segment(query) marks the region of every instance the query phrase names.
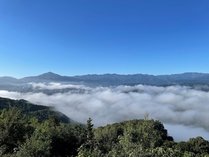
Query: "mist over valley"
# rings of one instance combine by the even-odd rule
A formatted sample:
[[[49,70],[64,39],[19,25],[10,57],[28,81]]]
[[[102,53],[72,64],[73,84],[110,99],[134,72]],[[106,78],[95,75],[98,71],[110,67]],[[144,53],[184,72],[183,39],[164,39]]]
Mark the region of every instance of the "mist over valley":
[[[149,118],[159,120],[163,122],[167,128],[169,133],[173,135],[174,139],[178,141],[185,140],[200,135],[209,140],[209,124],[207,120],[209,118],[208,114],[209,110],[209,96],[207,80],[208,74],[191,73],[163,76],[152,76],[139,74],[135,75],[118,75],[114,74],[102,75],[91,75],[71,77],[58,75],[53,73],[46,73],[36,77],[29,77],[21,79],[12,79],[8,77],[0,78],[0,80],[5,80],[1,82],[0,97],[4,97],[14,99],[24,99],[36,104],[55,107],[53,108],[63,113],[75,121],[83,123],[90,117],[93,119],[95,126],[102,126],[109,124],[126,120],[137,119],[143,119],[146,114],[148,114]],[[165,81],[163,80],[169,78]]]

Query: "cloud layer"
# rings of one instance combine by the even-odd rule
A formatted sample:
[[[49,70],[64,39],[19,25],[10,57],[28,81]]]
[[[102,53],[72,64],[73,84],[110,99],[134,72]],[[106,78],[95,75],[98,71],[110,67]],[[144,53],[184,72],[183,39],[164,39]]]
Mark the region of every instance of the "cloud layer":
[[[63,84],[55,82],[45,83],[36,83],[32,82],[28,84],[31,85],[33,89],[37,89],[41,90],[41,89],[45,90],[49,90],[64,89],[72,88],[75,89],[80,89],[87,88],[83,85],[67,84]]]
[[[56,93],[48,95],[41,92],[31,93],[24,93],[4,91],[0,90],[0,96],[15,99],[25,99],[34,103],[50,106],[54,106],[58,110],[75,120],[81,122],[85,122],[88,117],[92,117],[96,126],[104,125],[110,123],[126,120],[143,118],[146,112],[150,117],[161,121],[166,124],[166,127],[171,135],[173,135],[176,140],[185,140],[194,136],[200,135],[209,140],[209,122],[207,121],[209,118],[209,93],[204,91],[192,89],[188,87],[180,86],[159,87],[139,85],[135,86],[102,87],[98,87],[92,88],[81,85],[75,85],[54,83],[46,84],[40,83],[42,84],[32,84],[33,88],[45,89],[49,90],[69,88],[84,89],[89,89],[85,92],[79,93],[73,93],[69,91],[64,93]],[[188,130],[190,134],[187,133]]]

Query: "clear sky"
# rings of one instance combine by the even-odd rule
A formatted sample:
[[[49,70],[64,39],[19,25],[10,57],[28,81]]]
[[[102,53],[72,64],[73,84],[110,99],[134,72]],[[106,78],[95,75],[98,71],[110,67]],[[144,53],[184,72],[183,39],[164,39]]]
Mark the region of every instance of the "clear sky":
[[[92,73],[118,73],[122,74],[133,73],[162,74],[166,74],[186,72],[209,72],[209,0],[0,0],[0,76],[7,75],[19,77],[38,74],[50,71],[65,75],[76,75]]]

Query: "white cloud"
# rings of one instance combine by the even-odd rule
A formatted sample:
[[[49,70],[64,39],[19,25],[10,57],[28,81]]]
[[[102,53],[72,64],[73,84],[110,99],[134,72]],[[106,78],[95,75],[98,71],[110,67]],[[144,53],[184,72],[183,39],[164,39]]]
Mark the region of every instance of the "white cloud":
[[[188,126],[177,124],[166,124],[164,125],[168,130],[168,134],[173,136],[173,138],[174,136],[176,141],[186,141],[192,137],[202,136],[203,138],[208,139],[209,135],[209,132],[206,130],[202,128],[197,128],[192,126]]]
[[[60,89],[73,88],[78,89],[82,88],[86,88],[86,87],[82,85],[70,84],[63,84],[55,82],[45,83],[36,83],[32,82],[28,84],[30,85],[35,89],[40,89],[45,90],[43,89],[51,90]]]
[[[92,88],[81,85],[76,85],[76,88],[88,89],[88,92],[80,93],[73,93],[69,92],[61,93],[57,93],[49,95],[40,92],[38,93],[20,93],[16,92],[0,91],[0,96],[16,99],[25,99],[35,103],[49,106],[53,106],[60,111],[77,121],[81,122],[85,122],[88,117],[92,117],[96,126],[103,125],[110,123],[131,119],[136,119],[143,118],[145,113],[149,113],[150,117],[161,121],[164,123],[168,124],[169,132],[173,133],[176,140],[184,139],[188,139],[190,135],[198,135],[203,136],[207,139],[209,139],[209,122],[207,121],[209,118],[209,93],[204,91],[197,90],[182,86],[159,87],[151,86],[145,86],[141,85],[135,86],[101,87]],[[69,88],[72,85],[51,83],[49,84],[40,84],[33,86],[35,88],[50,89],[48,90]],[[183,132],[188,129],[191,134],[189,134]],[[182,130],[178,134],[175,128]]]

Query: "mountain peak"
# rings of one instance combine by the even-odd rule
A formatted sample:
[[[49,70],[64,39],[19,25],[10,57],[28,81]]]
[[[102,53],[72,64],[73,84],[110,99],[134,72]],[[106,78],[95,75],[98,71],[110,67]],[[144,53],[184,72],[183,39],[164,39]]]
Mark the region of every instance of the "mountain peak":
[[[57,74],[52,72],[46,72],[48,73],[44,73],[40,75],[39,76],[39,77],[44,78],[56,78],[61,76]]]

